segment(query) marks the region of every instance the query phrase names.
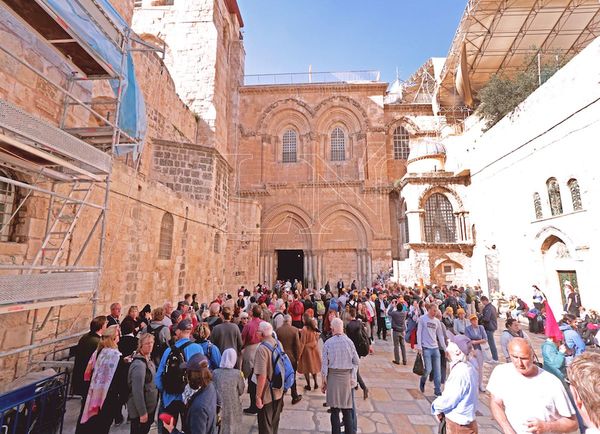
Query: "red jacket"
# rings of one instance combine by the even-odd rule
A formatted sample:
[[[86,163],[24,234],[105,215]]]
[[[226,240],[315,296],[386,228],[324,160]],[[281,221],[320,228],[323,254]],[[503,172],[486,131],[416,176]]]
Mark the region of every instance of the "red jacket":
[[[293,301],[288,309],[292,319],[292,321],[302,321],[302,316],[304,312],[304,307],[303,303],[302,303],[297,299]]]

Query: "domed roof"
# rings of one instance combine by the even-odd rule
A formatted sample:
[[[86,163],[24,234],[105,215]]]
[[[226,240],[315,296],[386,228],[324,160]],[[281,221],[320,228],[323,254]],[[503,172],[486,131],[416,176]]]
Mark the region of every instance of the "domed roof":
[[[415,143],[411,148],[410,153],[408,158],[408,162],[422,159],[429,158],[441,157],[445,159],[446,155],[446,149],[444,145],[440,142],[434,139],[427,139]]]

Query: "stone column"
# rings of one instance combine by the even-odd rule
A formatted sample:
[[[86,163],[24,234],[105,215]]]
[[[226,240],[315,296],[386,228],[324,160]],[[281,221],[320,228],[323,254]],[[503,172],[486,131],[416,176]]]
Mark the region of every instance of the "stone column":
[[[368,278],[368,274],[367,259],[368,252],[365,248],[362,251],[362,259],[361,257],[362,265],[362,273],[361,278],[363,283],[361,284],[364,286],[368,286],[370,283]]]
[[[273,259],[274,254],[269,252],[267,260],[267,274],[268,278],[267,282],[269,286],[273,285],[274,280],[273,271]]]
[[[363,277],[363,270],[362,259],[363,255],[362,253],[362,249],[358,249],[356,250],[357,260],[357,276],[358,285],[362,287]]]
[[[313,282],[314,287],[318,289],[319,283],[318,284],[317,271],[317,256],[315,252],[313,252],[312,257],[312,276]]]
[[[367,285],[370,285],[372,282],[372,260],[370,252],[367,250],[366,254],[367,268]]]

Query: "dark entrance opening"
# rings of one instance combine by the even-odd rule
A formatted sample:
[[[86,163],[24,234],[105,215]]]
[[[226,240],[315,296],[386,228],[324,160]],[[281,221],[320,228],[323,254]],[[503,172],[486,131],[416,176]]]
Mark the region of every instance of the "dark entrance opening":
[[[303,250],[277,250],[278,259],[277,276],[278,280],[285,280],[289,279],[291,283],[295,278],[303,283],[304,277],[303,261],[304,255]]]

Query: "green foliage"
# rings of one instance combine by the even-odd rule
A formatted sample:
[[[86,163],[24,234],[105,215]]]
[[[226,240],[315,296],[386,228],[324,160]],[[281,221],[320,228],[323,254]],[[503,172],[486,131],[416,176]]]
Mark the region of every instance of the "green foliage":
[[[518,106],[522,102],[539,86],[540,76],[542,83],[549,79],[564,63],[556,61],[551,64],[542,65],[538,74],[537,58],[533,58],[521,71],[511,76],[502,73],[494,74],[483,88],[477,94],[480,103],[476,113],[487,121],[485,127],[486,131],[507,115],[513,112]]]

